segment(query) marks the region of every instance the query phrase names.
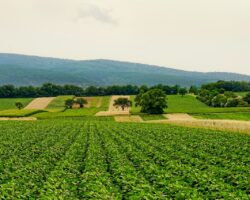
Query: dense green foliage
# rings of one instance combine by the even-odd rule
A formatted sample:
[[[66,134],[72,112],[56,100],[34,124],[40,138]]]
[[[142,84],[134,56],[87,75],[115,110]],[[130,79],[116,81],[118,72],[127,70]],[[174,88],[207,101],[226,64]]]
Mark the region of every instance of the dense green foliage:
[[[131,101],[127,98],[118,98],[117,100],[116,98],[113,105],[117,107],[121,107],[123,111],[126,107],[127,108],[132,106],[132,101]]]
[[[135,99],[135,105],[140,107],[142,113],[155,114],[161,114],[163,113],[165,108],[167,108],[167,102],[166,95],[164,91],[160,89],[152,89],[145,92],[139,92],[141,93],[137,95]]]
[[[131,84],[136,85],[143,85],[141,84],[153,85],[161,83],[164,84],[173,85],[178,84],[183,86],[198,85],[209,82],[213,82],[219,80],[229,80],[250,81],[250,76],[231,73],[208,73],[192,72],[156,66],[125,62],[121,62],[108,60],[90,60],[80,61],[30,56],[11,54],[0,54],[0,84],[10,83],[16,85],[40,85],[46,82],[51,82],[57,84],[70,84],[84,86],[103,86],[120,84],[121,85]]]
[[[224,91],[241,92],[250,91],[250,82],[238,81],[225,81],[221,80],[214,83],[203,84],[201,88],[203,89],[210,90],[210,91],[215,90],[219,92]]]
[[[0,98],[26,97],[45,97],[73,95],[74,96],[97,96],[120,95],[132,95],[137,94],[141,91],[145,92],[151,89],[159,89],[163,90],[167,94],[178,94],[179,88],[177,85],[173,86],[163,85],[161,84],[150,87],[143,85],[142,86],[128,85],[120,86],[116,85],[104,87],[99,87],[91,86],[84,88],[78,86],[72,85],[58,85],[50,83],[44,83],[41,87],[25,86],[20,87],[16,87],[13,85],[6,85],[0,86]]]
[[[202,89],[197,97],[197,99],[203,102],[209,106],[216,107],[245,107],[249,106],[249,103],[246,101],[244,100],[247,100],[247,97],[242,98],[242,96],[239,96],[234,93],[230,91],[224,91],[221,93],[216,90],[210,90]]]
[[[250,168],[249,163],[250,139],[249,135],[237,134],[199,129],[181,128],[164,125],[138,124],[128,124],[75,120],[43,120],[35,122],[0,122],[0,181],[1,185],[0,190],[1,198],[6,199],[248,199],[250,194],[249,181]]]
[[[25,106],[27,105],[34,99],[30,98],[0,98],[0,111],[3,110],[11,109],[15,109],[16,107],[15,103],[18,102],[22,103],[24,107]]]

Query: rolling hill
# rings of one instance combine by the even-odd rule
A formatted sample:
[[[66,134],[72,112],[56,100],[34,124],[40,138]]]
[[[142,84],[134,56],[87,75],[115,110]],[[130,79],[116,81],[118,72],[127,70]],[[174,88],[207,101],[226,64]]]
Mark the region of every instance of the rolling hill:
[[[178,84],[184,86],[195,85],[199,85],[203,83],[223,80],[250,81],[250,76],[235,73],[213,72],[206,73],[185,71],[164,67],[134,63],[106,60],[72,60],[23,55],[0,53],[0,85],[7,84],[13,84],[18,86],[25,85],[40,85],[46,82],[61,84],[72,84],[82,86],[86,86],[93,85],[98,86],[131,84],[142,85],[142,84],[153,85],[159,83],[173,85]]]

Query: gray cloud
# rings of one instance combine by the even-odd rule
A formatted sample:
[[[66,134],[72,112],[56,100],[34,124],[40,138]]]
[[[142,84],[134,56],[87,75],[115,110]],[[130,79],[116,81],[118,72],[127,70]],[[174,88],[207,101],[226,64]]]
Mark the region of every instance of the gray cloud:
[[[117,22],[111,15],[112,10],[103,9],[95,5],[89,4],[84,4],[86,5],[82,8],[78,10],[78,14],[75,20],[77,21],[82,19],[85,18],[92,18],[102,23],[110,24],[113,25],[117,25]]]

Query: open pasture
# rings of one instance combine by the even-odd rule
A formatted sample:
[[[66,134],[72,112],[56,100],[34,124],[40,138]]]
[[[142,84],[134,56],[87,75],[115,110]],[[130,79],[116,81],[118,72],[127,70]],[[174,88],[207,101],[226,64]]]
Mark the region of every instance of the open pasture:
[[[33,99],[31,98],[0,98],[0,112],[1,110],[16,109],[15,103],[17,102],[21,102],[24,106],[24,107],[30,103]]]

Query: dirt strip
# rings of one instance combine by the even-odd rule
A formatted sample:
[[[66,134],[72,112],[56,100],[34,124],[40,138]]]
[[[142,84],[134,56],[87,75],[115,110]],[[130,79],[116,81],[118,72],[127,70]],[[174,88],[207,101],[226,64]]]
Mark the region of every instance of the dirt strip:
[[[38,119],[34,117],[27,117],[13,118],[4,117],[0,117],[0,121],[34,121]]]
[[[27,105],[24,109],[45,109],[54,98],[55,97],[40,97],[42,98],[37,98],[35,99]]]

